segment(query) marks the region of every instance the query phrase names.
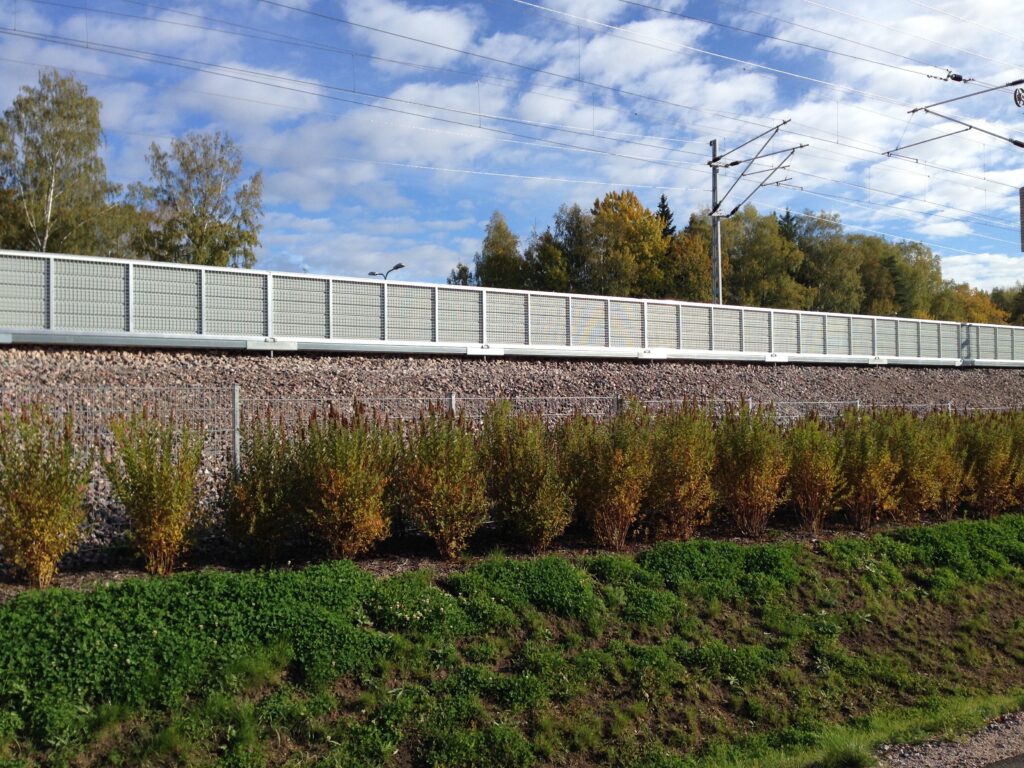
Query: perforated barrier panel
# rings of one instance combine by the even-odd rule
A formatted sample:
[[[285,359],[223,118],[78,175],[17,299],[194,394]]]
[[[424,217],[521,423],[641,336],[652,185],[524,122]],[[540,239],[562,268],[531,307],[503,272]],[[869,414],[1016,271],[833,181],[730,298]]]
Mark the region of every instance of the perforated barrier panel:
[[[133,292],[132,311],[135,331],[181,334],[192,334],[201,333],[201,272],[190,270],[137,264],[133,269]]]
[[[4,278],[0,283],[0,327],[17,328],[47,328],[48,300],[48,265],[45,260],[18,256],[0,256],[0,273]]]
[[[719,359],[946,365],[1024,365],[1024,328],[704,304],[392,282],[7,251],[0,251],[0,343],[118,344],[269,349],[323,349],[484,354],[669,357]]]

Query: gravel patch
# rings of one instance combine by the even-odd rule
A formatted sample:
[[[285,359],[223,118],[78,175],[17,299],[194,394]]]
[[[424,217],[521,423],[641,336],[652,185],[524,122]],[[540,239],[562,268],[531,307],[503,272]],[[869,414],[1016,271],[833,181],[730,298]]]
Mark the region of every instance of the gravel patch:
[[[1024,403],[1024,376],[1016,369],[915,367],[713,363],[673,361],[607,361],[488,358],[334,355],[108,350],[9,347],[0,350],[0,388],[9,393],[28,393],[37,396],[64,389],[202,387],[205,393],[192,393],[197,405],[225,404],[234,382],[250,397],[359,397],[363,399],[459,395],[465,397],[571,397],[631,395],[646,399],[699,397],[730,401],[748,397],[761,401],[861,401],[865,403],[949,403],[959,406],[1004,407]]]
[[[1011,759],[1024,754],[1024,713],[1010,713],[990,722],[982,730],[959,741],[938,741],[912,745],[883,745],[878,751],[880,768],[1014,768],[1024,762],[1016,763]]]

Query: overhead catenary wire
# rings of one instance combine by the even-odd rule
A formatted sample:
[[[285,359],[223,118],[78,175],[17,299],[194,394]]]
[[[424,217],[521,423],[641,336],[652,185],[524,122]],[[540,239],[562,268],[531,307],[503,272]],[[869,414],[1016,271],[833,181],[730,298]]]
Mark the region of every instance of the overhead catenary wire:
[[[999,64],[1020,70],[1022,65],[1018,62],[1017,63],[995,58],[948,43],[919,35],[837,7],[829,5],[819,0],[802,0],[808,4],[865,23],[911,38],[943,47],[993,63]]]
[[[849,53],[826,47],[780,37],[776,35],[686,13],[634,0],[616,0],[621,4],[653,11],[666,15],[758,37],[830,55],[888,68],[910,74],[934,79],[936,75],[930,75],[920,70]],[[947,68],[917,60],[912,60],[917,64],[940,71]],[[837,39],[853,43],[851,39],[840,36],[832,36]],[[894,56],[903,56],[894,52],[885,51]]]
[[[960,22],[970,24],[985,30],[985,31],[997,34],[1019,43],[1024,44],[1024,39],[1010,34],[1005,31],[988,25],[969,18],[952,13],[946,10],[926,3],[919,0],[907,0],[910,2],[931,12],[942,14],[950,17]]]
[[[490,62],[500,64],[573,83],[577,83],[630,98],[635,98],[674,108],[696,111],[762,128],[767,126],[743,115],[685,104],[569,75],[538,67],[504,59],[479,52],[447,45],[357,22],[338,16],[276,0],[257,0],[262,3],[300,14],[365,30]],[[913,158],[894,156],[892,159],[982,181],[1016,189],[1013,185],[988,179]],[[865,154],[879,155],[881,148],[870,148],[836,142],[836,144]],[[788,128],[787,133],[806,138],[820,138]],[[898,120],[892,116],[881,115],[889,119]],[[813,126],[806,126],[814,130],[820,130]],[[763,116],[763,120],[775,120]]]
[[[777,23],[810,32],[870,50],[891,55],[900,59],[923,66],[934,67],[931,63],[915,58],[904,53],[897,52],[859,40],[849,38],[816,27],[768,13],[732,0],[715,0],[718,4],[734,8],[740,11],[744,16],[755,15]]]
[[[586,23],[616,34],[624,39],[673,53],[692,52],[748,67],[752,67],[768,74],[780,75],[826,87],[832,89],[899,106],[906,106],[901,102],[893,98],[847,85],[799,73],[687,44],[669,41],[650,35],[630,31],[621,26],[608,23],[525,0],[508,0],[511,2],[575,22]],[[272,0],[261,0],[261,2],[272,2]]]
[[[525,136],[504,130],[486,126],[474,126],[461,122],[386,106],[359,101],[317,91],[311,91],[264,80],[239,76],[238,72],[279,80],[300,82],[319,88],[328,88],[352,93],[351,89],[324,85],[268,73],[264,73],[237,67],[224,67],[220,65],[208,65],[209,67],[227,69],[235,74],[229,74],[202,68],[202,64],[189,60],[184,60],[164,54],[159,54],[116,46],[108,46],[96,43],[87,46],[84,41],[59,38],[55,42],[74,44],[103,52],[108,52],[140,59],[144,61],[170,65],[243,81],[343,102],[428,119],[451,123],[465,127],[477,127],[483,130],[525,138],[530,138],[557,146],[564,146],[579,149],[578,145],[569,145],[549,139]],[[481,114],[466,110],[458,110],[405,100],[405,102],[426,108],[459,113],[465,116],[484,117]],[[625,143],[638,144],[665,151],[672,151],[704,157],[698,153],[676,148],[670,148],[627,141]],[[846,185],[862,189],[868,189],[854,183],[813,174],[807,174],[824,181]],[[548,126],[555,130],[567,131],[579,135],[590,136],[590,132],[564,127]],[[659,163],[655,159],[624,156],[597,150],[598,155],[604,153],[641,161]],[[909,199],[907,196],[878,189],[869,189],[876,194],[884,194]],[[953,210],[959,210],[965,213],[982,217],[986,215],[964,209],[957,209],[952,206],[941,206]],[[521,123],[525,121],[497,116],[486,115],[487,119],[506,120]],[[666,165],[677,165],[699,167],[695,164],[676,163],[661,161]],[[24,36],[49,38],[35,33],[13,33]],[[359,94],[369,98],[391,98],[374,94]],[[0,28],[0,33],[11,33],[11,31]],[[176,61],[161,61],[161,59],[173,59]]]
[[[867,200],[861,200],[819,191],[811,190],[789,183],[783,183],[778,186],[816,197],[841,202],[857,207],[873,210],[891,210],[895,207],[886,203],[878,203]],[[907,213],[921,217],[932,217],[941,218],[956,223],[964,223],[963,219],[932,211],[915,211],[909,208],[900,208]],[[975,232],[971,236],[995,242],[1015,246],[1019,246],[1019,241],[999,238]],[[1012,232],[1012,228],[1007,228]]]

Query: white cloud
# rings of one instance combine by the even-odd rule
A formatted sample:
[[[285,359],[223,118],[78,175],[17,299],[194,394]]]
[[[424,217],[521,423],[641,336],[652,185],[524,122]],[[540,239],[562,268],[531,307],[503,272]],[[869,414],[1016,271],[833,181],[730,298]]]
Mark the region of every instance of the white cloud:
[[[478,14],[472,7],[428,6],[417,6],[393,0],[350,0],[345,7],[346,16],[351,22],[395,33],[390,35],[364,28],[356,28],[354,36],[371,46],[374,53],[379,56],[435,66],[450,63],[462,55],[449,49],[465,49],[470,46],[478,30]],[[425,40],[429,43],[420,43],[415,40]]]

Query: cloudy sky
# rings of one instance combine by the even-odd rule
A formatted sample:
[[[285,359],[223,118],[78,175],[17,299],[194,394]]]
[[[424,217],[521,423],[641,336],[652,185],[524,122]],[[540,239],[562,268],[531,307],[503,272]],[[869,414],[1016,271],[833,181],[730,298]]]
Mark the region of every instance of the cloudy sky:
[[[805,144],[772,179],[789,180],[756,192],[759,209],[838,210],[849,229],[927,242],[942,255],[945,275],[984,287],[1024,280],[1017,191],[1024,183],[1024,150],[974,129],[885,155],[886,151],[956,131],[962,126],[912,109],[1024,78],[1024,4],[1016,0],[565,0],[487,0],[426,4],[396,0],[151,0],[0,0],[0,104],[7,106],[21,84],[34,83],[42,65],[74,72],[102,102],[109,173],[120,183],[146,177],[146,148],[192,130],[225,130],[242,145],[250,171],[264,172],[266,216],[258,267],[355,275],[404,261],[406,279],[441,280],[458,261],[470,261],[492,211],[501,210],[522,239],[547,226],[560,202],[588,204],[611,189],[631,188],[652,208],[664,192],[680,223],[710,200],[709,141],[716,137],[725,151],[788,119],[767,151]],[[1011,87],[935,108],[994,134],[1024,139],[1024,110],[1015,106]],[[759,162],[729,196],[727,206],[740,202],[782,154]],[[729,156],[747,159],[760,141]],[[740,166],[723,171],[726,189]]]

